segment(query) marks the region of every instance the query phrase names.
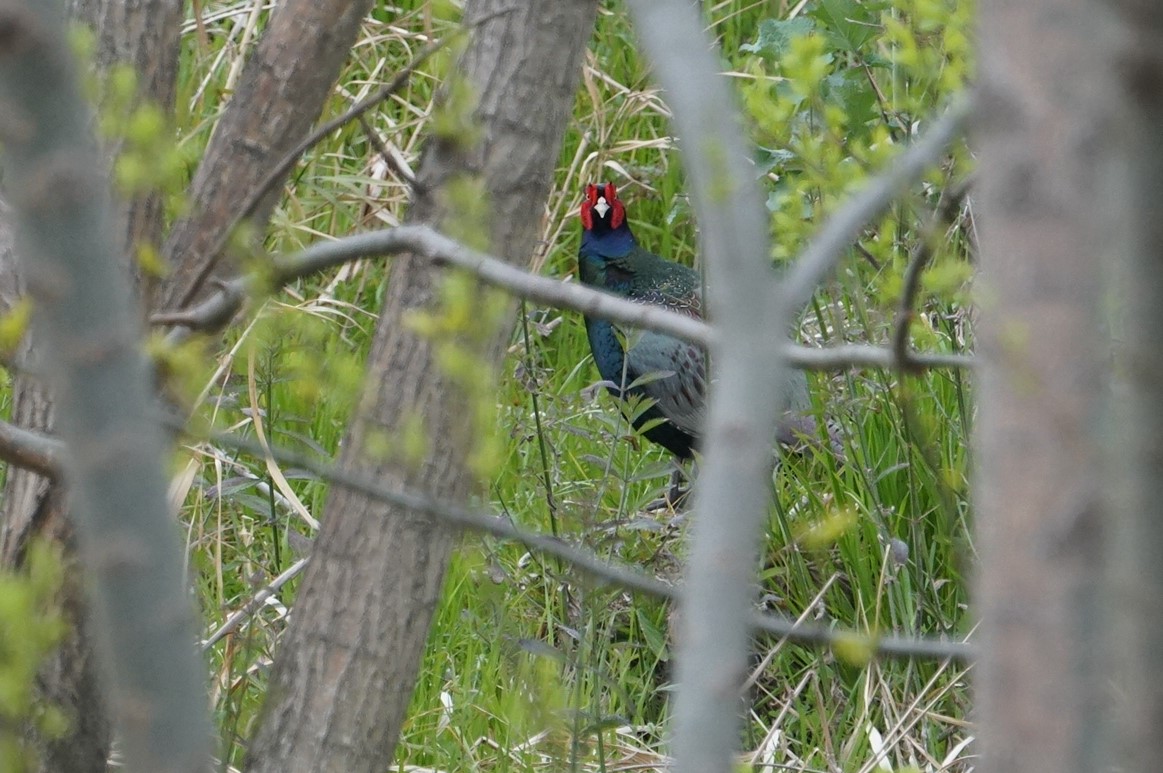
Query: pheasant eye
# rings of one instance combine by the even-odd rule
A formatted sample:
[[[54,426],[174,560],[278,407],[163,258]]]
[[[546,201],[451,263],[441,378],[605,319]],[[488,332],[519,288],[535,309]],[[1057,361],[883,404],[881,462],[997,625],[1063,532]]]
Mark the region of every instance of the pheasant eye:
[[[607,201],[611,203],[617,199],[616,193],[616,189],[613,183],[607,183],[605,187],[605,197]]]

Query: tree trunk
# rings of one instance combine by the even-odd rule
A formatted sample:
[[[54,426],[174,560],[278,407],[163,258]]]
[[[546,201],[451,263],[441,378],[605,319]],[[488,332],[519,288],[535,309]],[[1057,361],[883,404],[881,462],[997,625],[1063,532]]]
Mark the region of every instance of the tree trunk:
[[[388,768],[417,674],[455,533],[419,514],[336,487],[328,499],[323,525],[274,669],[263,721],[250,747],[247,770],[286,773],[314,771],[381,771]],[[456,138],[429,141],[420,168],[419,195],[409,219],[439,225],[447,213],[445,180],[464,171],[481,177],[488,207],[491,249],[515,261],[529,261],[540,234],[540,220],[596,12],[595,0],[541,0],[515,5],[504,0],[477,0],[466,5],[466,22],[510,8],[476,29],[460,66],[479,96],[476,114],[484,140],[469,150]],[[426,261],[401,257],[394,262],[369,364],[370,390],[344,441],[343,465],[364,469],[394,488],[420,490],[452,502],[464,500],[475,484],[465,462],[470,442],[463,396],[436,363],[434,342],[410,331],[401,321],[418,309],[430,309],[439,278]],[[369,459],[364,449],[369,437],[386,431],[391,438],[412,417],[423,417],[430,450],[423,464],[410,466],[398,460]],[[481,355],[488,368],[498,362],[507,331],[491,336]]]
[[[159,292],[163,298],[188,293],[206,258],[196,250],[218,238],[255,182],[304,136],[322,108],[371,0],[287,3],[274,15],[261,44],[244,71],[240,87],[215,132],[193,187],[194,215],[178,225],[165,244],[174,272]],[[54,740],[35,739],[43,771],[104,771],[109,748],[109,722],[97,681],[82,609],[80,590],[74,579],[65,590],[63,605],[71,626],[66,641],[47,661],[39,677],[43,699],[60,707],[71,721],[67,735]],[[180,0],[71,0],[68,11],[96,31],[96,65],[103,72],[116,63],[131,63],[138,74],[139,98],[155,102],[168,112],[173,107],[182,5]],[[0,558],[6,566],[20,566],[28,540],[34,535],[67,542],[70,534],[63,491],[34,473],[13,468],[7,477],[0,517]],[[53,403],[39,380],[18,374],[13,387],[12,423],[29,430],[52,431]],[[161,210],[156,196],[142,196],[123,207],[125,256],[131,256],[131,245],[161,242]],[[0,238],[0,299],[6,311],[23,290],[10,249]],[[277,193],[260,213],[264,223]],[[27,343],[22,355],[32,354],[33,346]]]
[[[978,140],[981,163],[981,274],[977,291],[982,307],[976,465],[980,565],[976,585],[981,625],[977,701],[984,771],[1062,772],[1102,770],[1095,733],[1102,724],[1105,678],[1098,584],[1107,522],[1101,482],[1102,387],[1107,346],[1099,324],[1105,267],[1113,234],[1111,208],[1125,203],[1112,196],[1110,138],[1115,132],[1108,27],[1101,4],[1078,0],[1013,3],[992,0],[982,5],[982,101]]]
[[[1114,296],[1120,300],[1118,329],[1123,347],[1117,351],[1116,430],[1110,455],[1114,514],[1107,564],[1112,580],[1104,595],[1110,614],[1110,660],[1116,699],[1104,759],[1128,773],[1147,773],[1159,768],[1158,730],[1163,724],[1163,620],[1158,607],[1163,590],[1163,525],[1159,507],[1163,499],[1163,281],[1163,135],[1163,62],[1159,44],[1163,37],[1163,16],[1157,3],[1120,3],[1124,24],[1121,53],[1116,59],[1123,103],[1122,135],[1113,138],[1125,142],[1128,182],[1121,242],[1116,245],[1123,253]]]
[[[154,309],[175,309],[187,305],[204,285],[205,279],[233,268],[221,256],[210,254],[247,200],[270,170],[305,137],[316,119],[358,34],[359,26],[371,5],[371,0],[285,0],[273,14],[200,163],[189,192],[192,214],[176,222],[162,250],[173,270],[154,294]],[[267,195],[251,219],[257,229],[265,225],[281,192],[281,180]]]
[[[60,708],[70,722],[66,734],[54,739],[43,739],[28,731],[42,771],[104,771],[110,743],[110,721],[98,680],[97,665],[91,647],[78,571],[67,571],[61,606],[69,629],[59,648],[45,660],[38,681],[41,699]],[[139,74],[139,97],[171,109],[175,91],[181,8],[179,0],[144,0],[133,4],[115,0],[80,0],[68,3],[71,17],[94,28],[97,44],[94,63],[101,73],[118,63],[131,64]],[[21,567],[28,541],[37,536],[66,544],[66,561],[74,561],[64,490],[34,473],[13,467],[7,477],[0,513],[0,561],[6,567]],[[54,413],[51,399],[42,380],[19,373],[13,383],[12,422],[22,428],[51,433]],[[126,257],[132,244],[160,243],[162,215],[159,199],[151,194],[126,203],[121,212]],[[13,260],[5,260],[0,278],[6,308],[24,289]],[[36,344],[27,338],[20,356],[32,357]]]
[[[181,3],[175,0],[142,0],[133,4],[122,0],[73,0],[68,4],[71,17],[92,28],[98,38],[94,64],[102,74],[117,64],[130,64],[139,75],[139,99],[157,104],[164,110],[172,110],[176,84]],[[2,525],[0,554],[9,566],[16,560],[34,527],[31,523],[32,515],[40,510],[47,482],[35,474],[15,469],[8,479],[0,521]],[[134,245],[160,243],[162,214],[158,197],[150,195],[125,203],[122,212],[124,255],[129,256]],[[50,402],[38,380],[20,376],[14,386],[13,423],[27,429],[49,432],[52,427]],[[0,294],[7,308],[13,300],[23,294],[22,280],[16,272],[14,262],[6,262],[0,280],[4,287]],[[109,157],[116,155],[117,147],[107,149]],[[24,357],[31,354],[31,348],[25,348]]]
[[[142,332],[127,273],[118,261],[126,253],[125,230],[115,217],[105,156],[94,135],[94,123],[78,82],[79,69],[68,52],[63,19],[56,5],[13,3],[4,6],[5,49],[0,74],[0,100],[12,119],[2,132],[5,187],[11,194],[20,270],[33,303],[33,337],[44,348],[36,364],[55,400],[51,419],[70,450],[60,456],[72,497],[68,516],[84,566],[79,574],[84,594],[71,587],[65,609],[80,616],[80,598],[88,604],[93,636],[76,644],[98,654],[127,769],[170,771],[202,769],[209,755],[209,727],[204,695],[205,669],[189,645],[197,630],[186,578],[176,561],[182,546],[169,513],[163,457],[166,440],[154,416],[149,362],[140,344]],[[50,675],[71,679],[95,658],[84,655]],[[62,492],[50,490],[38,509],[61,511]],[[79,760],[88,767],[94,758],[87,748]],[[91,728],[86,717],[76,716],[74,723]]]
[[[168,115],[174,108],[183,5],[182,0],[67,0],[69,17],[90,27],[96,35],[95,65],[102,74],[118,63],[131,65],[136,73],[139,100],[156,104]],[[120,203],[126,236],[125,259],[136,280],[140,279],[133,258],[135,246],[149,245],[156,249],[160,246],[163,222],[162,199],[157,193],[149,192]],[[114,158],[120,153],[120,139],[106,148],[108,158]]]

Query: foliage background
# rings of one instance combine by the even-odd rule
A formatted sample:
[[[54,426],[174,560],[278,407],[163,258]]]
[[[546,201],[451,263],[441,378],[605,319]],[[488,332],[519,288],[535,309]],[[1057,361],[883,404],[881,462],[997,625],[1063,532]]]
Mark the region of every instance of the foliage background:
[[[470,534],[453,561],[398,756],[400,765],[438,770],[651,769],[662,763],[672,609],[577,580],[566,565]],[[821,457],[789,460],[772,477],[778,497],[771,516],[758,596],[771,610],[859,629],[966,636],[966,579],[973,558],[967,497],[967,440],[973,408],[964,375],[943,372],[914,377],[867,371],[811,376],[816,401],[845,437],[847,464]],[[943,0],[759,2],[704,2],[706,17],[746,108],[775,237],[774,265],[793,260],[822,218],[929,121],[970,78],[970,4]],[[681,514],[645,512],[671,470],[663,452],[637,439],[596,381],[579,315],[521,305],[504,371],[482,375],[479,387],[497,438],[488,450],[479,505],[670,579],[677,578],[683,551]],[[748,692],[747,764],[800,770],[967,769],[968,697],[965,670],[946,663],[862,662],[772,641],[758,641]],[[217,351],[174,358],[184,400],[215,425],[327,458],[333,456],[358,393],[384,277],[382,265],[368,262],[299,284],[269,301]],[[535,268],[549,277],[573,277],[578,237],[575,210],[584,183],[608,179],[618,184],[640,241],[663,256],[697,265],[696,234],[663,96],[653,87],[623,7],[604,3],[548,207],[537,213],[545,238]],[[799,336],[807,343],[885,342],[891,334],[905,266],[923,242],[934,254],[909,332],[918,348],[960,352],[972,344],[966,287],[972,275],[973,207],[963,202],[940,228],[925,228],[942,195],[970,174],[970,155],[960,148],[861,239],[826,290],[804,312]],[[174,485],[209,633],[302,555],[327,488],[306,471],[283,469],[204,443],[184,448],[174,461]],[[386,162],[357,123],[336,131],[298,166],[272,219],[266,251],[286,253],[313,241],[397,224],[408,202],[407,178],[436,115],[432,99],[450,71],[449,52],[428,63],[369,121],[390,152]],[[184,26],[175,153],[163,148],[166,189],[181,191],[270,9],[261,2],[212,2]],[[213,699],[225,762],[239,764],[264,694],[265,676],[295,594],[292,580],[239,629],[209,649]],[[457,4],[405,0],[375,5],[326,113],[337,115],[400,69],[429,41],[453,31]],[[110,102],[107,130],[141,137],[120,167],[123,184],[141,184],[133,159],[152,135]],[[416,453],[426,441],[420,426],[384,444],[401,453]]]

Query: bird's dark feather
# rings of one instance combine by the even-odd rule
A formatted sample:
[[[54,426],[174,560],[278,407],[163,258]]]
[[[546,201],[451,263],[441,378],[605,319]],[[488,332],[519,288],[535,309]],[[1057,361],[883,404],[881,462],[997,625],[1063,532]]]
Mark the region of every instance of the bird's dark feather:
[[[634,420],[638,429],[658,418],[666,421],[644,429],[643,435],[683,459],[691,457],[701,431],[706,397],[706,365],[704,352],[695,345],[652,331],[622,331],[608,321],[587,316],[585,322],[594,362],[612,394],[621,399],[631,394],[652,399],[654,404]],[[583,229],[579,258],[579,273],[582,283],[636,302],[654,305],[702,318],[701,276],[695,270],[656,255],[639,246],[625,218],[625,210],[612,184],[588,185],[580,213]],[[792,409],[776,435],[782,444],[799,444],[815,435],[815,419],[802,413],[811,407],[804,373],[795,370],[789,377],[788,388]]]

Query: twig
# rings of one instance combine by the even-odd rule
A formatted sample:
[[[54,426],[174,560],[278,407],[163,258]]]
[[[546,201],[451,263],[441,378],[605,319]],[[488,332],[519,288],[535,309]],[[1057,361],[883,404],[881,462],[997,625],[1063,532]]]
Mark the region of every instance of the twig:
[[[495,515],[474,511],[449,503],[444,503],[421,494],[389,489],[375,478],[272,445],[267,449],[260,444],[229,433],[207,432],[200,436],[181,426],[180,419],[166,418],[165,423],[190,435],[196,439],[227,447],[263,458],[271,458],[283,464],[312,472],[321,479],[350,489],[370,498],[392,503],[441,520],[453,526],[524,544],[530,548],[565,560],[592,577],[658,597],[669,598],[672,590],[669,586],[630,567],[608,564],[589,552],[575,548],[554,537],[523,531],[506,519]]]
[[[872,267],[875,271],[879,272],[882,268],[880,263],[871,252],[858,241],[853,242],[854,248],[859,252]]]
[[[238,627],[243,622],[255,614],[269,598],[273,596],[289,581],[300,574],[307,566],[309,558],[301,558],[261,589],[245,604],[233,613],[212,633],[199,645],[203,654],[215,644]]]
[[[391,229],[370,232],[312,245],[291,257],[277,261],[269,273],[250,275],[222,283],[218,292],[190,309],[156,314],[150,319],[154,324],[179,326],[170,336],[171,343],[182,340],[191,330],[211,330],[233,317],[248,296],[263,290],[276,289],[287,283],[350,261],[411,251],[442,266],[451,266],[471,272],[484,281],[526,299],[611,320],[629,326],[661,332],[710,348],[714,347],[714,329],[706,323],[656,306],[635,303],[586,287],[528,273],[501,260],[472,249],[423,225],[406,225]],[[790,344],[782,350],[790,365],[807,370],[841,370],[854,367],[892,367],[894,357],[889,349],[856,345],[820,349]],[[913,366],[929,368],[971,368],[972,357],[952,354],[915,354],[910,357]]]
[[[566,561],[592,579],[656,598],[675,601],[681,589],[651,577],[632,567],[603,560],[590,551],[573,546],[555,537],[527,531],[514,525],[506,518],[439,501],[417,493],[389,489],[378,479],[273,445],[269,448],[229,433],[209,432],[196,439],[264,458],[270,457],[285,465],[309,471],[324,481],[356,491],[370,498],[393,503],[464,529],[522,544],[531,549]],[[880,637],[797,622],[787,617],[757,611],[751,616],[750,625],[757,631],[787,639],[798,644],[824,646],[849,645],[855,642],[866,644],[869,652],[892,657],[915,657],[972,662],[974,650],[968,643],[941,639],[889,636]],[[288,579],[282,575],[257,594],[243,609],[256,610],[270,594],[262,595],[269,589],[277,590]],[[177,419],[166,418],[167,426],[192,434]],[[295,565],[286,571],[298,571]]]
[[[486,254],[467,247],[427,226],[407,225],[391,229],[358,234],[333,241],[316,243],[287,259],[277,260],[264,276],[251,275],[226,282],[217,293],[196,306],[178,311],[154,315],[150,320],[156,324],[177,325],[196,330],[203,330],[235,314],[246,296],[264,289],[277,288],[292,281],[358,259],[409,252],[424,257],[441,266],[452,266],[470,271],[489,284],[511,290],[515,295],[534,301],[573,309],[638,327],[660,331],[708,347],[712,345],[710,326],[701,321],[653,306],[632,303],[579,285],[569,284],[528,273]]]
[[[331,462],[322,462],[273,445],[268,448],[228,433],[210,433],[198,438],[176,418],[168,416],[161,421],[166,427],[205,441],[306,470],[327,482],[352,488],[371,497],[408,506],[466,529],[522,544],[539,552],[567,561],[593,577],[651,597],[674,600],[679,590],[631,568],[607,562],[584,550],[573,547],[555,537],[526,532],[500,516],[466,510],[418,495],[391,491],[379,483],[358,474],[339,470]],[[870,650],[887,657],[943,659],[971,662],[974,657],[973,648],[964,642],[928,638],[884,636],[869,638]],[[751,621],[754,630],[805,645],[832,646],[841,641],[851,642],[861,634],[802,623],[782,616],[756,612]],[[0,422],[0,458],[20,465],[19,459],[36,449],[54,466],[63,450],[63,444],[57,439]],[[201,644],[203,652],[232,631],[305,567],[306,559],[298,561],[261,589],[243,607],[236,611]],[[25,464],[47,476],[53,474],[51,467],[40,468]]]
[[[948,144],[957,136],[972,110],[972,99],[966,95],[955,100],[942,117],[934,123],[927,133],[893,161],[883,173],[873,178],[828,219],[796,263],[784,287],[796,308],[805,305],[848,246],[853,243],[867,223],[878,215],[910,184],[938,159]]]
[[[386,144],[375,129],[367,119],[365,115],[359,115],[358,120],[369,142],[376,150],[380,157],[390,170],[403,179],[415,195],[418,182],[413,174],[402,166],[400,162],[395,158]]]
[[[970,186],[968,178],[953,188],[944,189],[930,218],[923,229],[904,273],[902,292],[895,317],[891,346],[895,366],[902,371],[916,371],[909,345],[909,329],[914,316],[913,310],[920,287],[920,278],[932,255],[932,244],[938,230],[946,224],[952,222]]]
[[[856,368],[880,368],[891,369],[899,364],[893,351],[886,347],[857,344],[842,345],[820,348],[789,344],[784,350],[784,355],[790,364],[800,369],[812,371],[841,371]],[[973,369],[976,364],[975,356],[955,353],[909,353],[909,366],[911,370],[924,369]]]
[[[254,189],[231,224],[223,230],[219,238],[210,251],[210,258],[181,300],[179,306],[183,308],[189,304],[204,284],[225,251],[235,231],[242,222],[251,217],[263,199],[284,177],[304,153],[333,131],[341,127],[351,120],[359,117],[403,87],[417,68],[433,55],[448,45],[455,36],[513,10],[509,7],[487,15],[457,31],[427,45],[386,84],[342,114],[321,125],[306,137],[280,160]]]
[[[34,471],[52,480],[58,480],[61,474],[61,456],[64,450],[64,444],[54,438],[26,430],[4,421],[0,421],[0,459],[16,466]]]

